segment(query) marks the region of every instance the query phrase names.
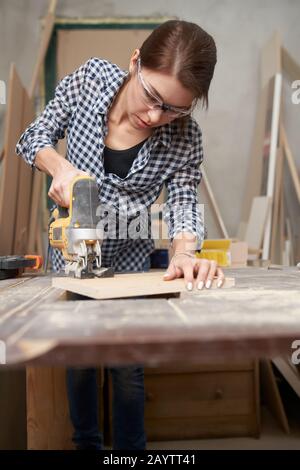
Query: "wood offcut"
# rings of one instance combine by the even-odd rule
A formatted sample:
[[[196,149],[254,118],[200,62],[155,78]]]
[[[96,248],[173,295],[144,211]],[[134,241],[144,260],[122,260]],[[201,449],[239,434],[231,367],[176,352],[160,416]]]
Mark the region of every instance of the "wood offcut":
[[[186,290],[186,283],[183,278],[167,281],[163,280],[163,276],[164,272],[151,272],[149,273],[140,273],[118,274],[111,278],[78,279],[66,277],[54,277],[52,280],[52,286],[95,299],[101,300],[119,298],[135,297],[185,292]],[[225,278],[222,288],[229,288],[235,286],[234,278]],[[217,279],[214,278],[211,289],[217,288]],[[195,287],[191,293],[202,293]]]

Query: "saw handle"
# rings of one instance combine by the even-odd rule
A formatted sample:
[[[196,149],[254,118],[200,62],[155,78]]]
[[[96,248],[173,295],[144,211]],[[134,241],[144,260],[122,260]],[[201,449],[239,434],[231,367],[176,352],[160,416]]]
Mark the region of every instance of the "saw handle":
[[[59,206],[58,205],[58,210],[59,218],[65,218],[69,216],[69,209],[65,207]]]
[[[51,216],[49,222],[49,226],[54,221],[60,218],[67,218],[69,215],[69,209],[65,207],[59,206],[54,206],[51,210]]]

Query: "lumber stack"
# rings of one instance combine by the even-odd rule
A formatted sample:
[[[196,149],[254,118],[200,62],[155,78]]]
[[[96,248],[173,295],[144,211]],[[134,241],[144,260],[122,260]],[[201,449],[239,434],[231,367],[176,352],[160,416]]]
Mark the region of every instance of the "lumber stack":
[[[33,171],[24,161],[15,155],[15,147],[22,133],[35,117],[35,103],[36,91],[45,57],[53,29],[55,18],[56,0],[51,0],[49,10],[44,22],[44,26],[39,50],[28,92],[25,88],[14,64],[11,65],[9,80],[4,139],[4,147],[1,151],[0,212],[0,255],[23,254],[29,253],[33,254],[37,253],[42,255],[44,251],[42,240],[41,205],[44,176],[37,170]]]
[[[283,83],[286,78],[291,85],[300,75],[300,67],[281,43],[280,36],[276,31],[262,50],[261,63],[261,84],[252,149],[247,176],[247,180],[242,213],[242,221],[239,230],[240,237],[248,242],[250,258],[278,264],[295,265],[300,258],[299,220],[300,190],[300,184],[299,175],[288,138],[288,134],[283,117],[284,112]]]

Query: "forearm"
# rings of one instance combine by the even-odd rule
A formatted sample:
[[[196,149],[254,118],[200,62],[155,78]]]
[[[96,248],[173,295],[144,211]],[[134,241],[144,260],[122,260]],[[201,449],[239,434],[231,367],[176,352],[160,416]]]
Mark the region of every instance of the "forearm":
[[[38,169],[46,173],[50,176],[54,177],[54,175],[72,165],[53,148],[51,147],[45,147],[37,152],[35,160],[35,164]]]

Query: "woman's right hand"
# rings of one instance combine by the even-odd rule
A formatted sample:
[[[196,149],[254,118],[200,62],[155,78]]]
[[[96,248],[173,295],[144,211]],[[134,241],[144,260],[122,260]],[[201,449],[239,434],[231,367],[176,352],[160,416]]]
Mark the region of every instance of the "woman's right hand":
[[[47,195],[56,203],[60,206],[65,207],[69,207],[70,201],[70,187],[71,183],[76,176],[84,175],[85,176],[91,176],[87,173],[77,169],[67,160],[60,155],[53,147],[45,147],[38,152],[36,156],[35,163],[38,169],[45,172],[53,178]]]
[[[81,175],[90,176],[89,174],[83,171],[77,169],[66,160],[63,160],[63,164],[56,169],[53,175],[52,183],[49,189],[48,196],[55,202],[60,206],[65,207],[69,207],[70,201],[70,186],[74,178]]]

